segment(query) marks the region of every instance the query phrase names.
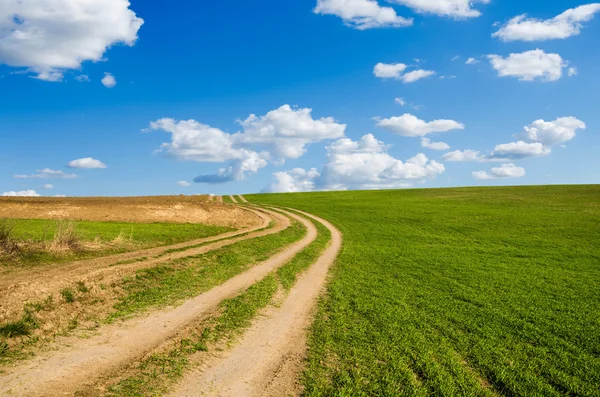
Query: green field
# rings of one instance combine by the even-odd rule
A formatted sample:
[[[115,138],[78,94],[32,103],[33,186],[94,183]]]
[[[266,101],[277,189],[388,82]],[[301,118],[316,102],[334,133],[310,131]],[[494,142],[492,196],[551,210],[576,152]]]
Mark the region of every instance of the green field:
[[[23,248],[17,257],[9,257],[0,253],[0,265],[4,264],[35,265],[79,259],[126,251],[132,249],[140,249],[173,244],[212,236],[234,230],[230,228],[198,224],[156,223],[95,222],[91,221],[65,221],[30,219],[2,219],[2,225],[8,225],[11,231],[11,238]],[[43,244],[52,241],[55,237],[59,228],[65,228],[73,226],[77,241],[81,245],[81,249],[57,253],[49,252],[41,248]],[[101,249],[86,249],[86,243],[101,242]]]
[[[320,303],[316,320],[311,330],[309,362],[303,381],[308,396],[600,396],[600,186],[553,186],[316,193],[276,195],[247,195],[250,202],[288,206],[307,211],[331,220],[344,234],[344,247],[332,271],[327,293]]]

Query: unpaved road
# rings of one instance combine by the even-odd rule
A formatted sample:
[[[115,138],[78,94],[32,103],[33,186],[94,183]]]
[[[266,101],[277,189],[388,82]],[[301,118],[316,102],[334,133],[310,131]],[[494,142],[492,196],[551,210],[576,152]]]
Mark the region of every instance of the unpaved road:
[[[314,310],[320,293],[325,286],[328,270],[333,263],[341,247],[342,237],[340,232],[328,222],[308,214],[304,214],[324,224],[332,232],[332,240],[331,244],[313,266],[302,275],[281,306],[270,311],[265,317],[258,319],[242,338],[238,345],[229,351],[203,365],[202,372],[194,371],[188,373],[169,396],[174,397],[202,396],[261,397],[270,396],[277,397],[295,395],[300,391],[297,381],[306,351],[307,328],[311,323]]]
[[[238,196],[243,203],[248,203],[248,202],[243,195],[238,195]]]
[[[28,269],[3,276],[0,282],[0,320],[6,321],[20,316],[25,302],[33,302],[40,301],[51,294],[55,294],[74,283],[81,280],[87,284],[99,282],[109,284],[113,281],[134,273],[138,270],[176,259],[203,254],[244,240],[261,237],[266,235],[279,233],[290,225],[289,219],[274,212],[264,212],[248,209],[256,214],[261,220],[261,224],[249,229],[237,231],[179,244],[82,261],[57,266]],[[169,249],[181,249],[216,240],[214,243],[195,248],[164,254]],[[117,262],[131,260],[134,262],[114,266]],[[274,227],[265,229],[272,220],[276,222]],[[151,258],[139,261],[132,260],[140,258]],[[153,259],[152,257],[162,254],[160,258]]]
[[[159,311],[144,317],[100,328],[97,335],[86,339],[65,339],[60,350],[41,354],[33,359],[8,370],[6,374],[0,375],[0,395],[31,396],[47,396],[72,395],[76,392],[90,390],[98,383],[139,360],[147,354],[194,324],[216,308],[222,300],[235,296],[266,276],[272,271],[286,263],[298,253],[314,241],[318,232],[311,222],[292,214],[287,214],[306,226],[308,233],[303,239],[289,246],[283,251],[260,264],[197,297],[187,301],[179,307]]]
[[[229,196],[233,203],[238,203],[238,202],[234,196],[232,195]]]

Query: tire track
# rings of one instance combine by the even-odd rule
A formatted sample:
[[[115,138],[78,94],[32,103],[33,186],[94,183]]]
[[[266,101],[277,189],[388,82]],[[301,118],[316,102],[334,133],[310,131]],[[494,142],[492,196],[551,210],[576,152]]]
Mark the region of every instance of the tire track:
[[[203,254],[241,241],[278,233],[290,226],[289,219],[274,212],[251,209],[247,209],[261,218],[261,224],[252,228],[173,245],[88,260],[79,261],[68,264],[25,272],[3,279],[0,283],[0,318],[7,319],[15,318],[21,315],[23,306],[28,301],[33,302],[41,300],[50,294],[54,294],[77,281],[88,283],[102,282],[107,284],[131,274],[138,270],[176,259]],[[119,261],[131,261],[133,262],[114,266]],[[272,220],[276,221],[274,227],[267,228]],[[200,247],[192,248],[198,245],[211,242],[215,242]],[[166,253],[170,250],[177,250],[176,252]],[[150,259],[136,261],[145,257]]]
[[[320,293],[326,284],[328,270],[335,260],[341,248],[342,239],[341,232],[327,221],[309,214],[303,214],[324,224],[332,232],[332,241],[330,245],[313,266],[302,274],[280,307],[271,309],[246,332],[237,346],[206,364],[203,372],[193,371],[188,373],[169,396],[173,397],[208,396],[257,397],[270,396],[274,397],[296,395],[300,390],[297,380],[305,359],[307,330],[312,321],[312,315]]]
[[[231,195],[229,196],[232,201],[234,204],[238,203],[238,202],[234,196],[235,195]]]
[[[86,340],[76,339],[70,340],[71,344],[59,351],[40,355],[29,362],[11,370],[8,374],[0,375],[0,395],[37,396],[72,395],[76,392],[90,390],[99,382],[112,376],[143,357],[214,311],[222,300],[235,296],[290,260],[316,239],[317,231],[312,223],[296,215],[288,213],[289,217],[296,219],[309,230],[303,239],[289,246],[283,251],[243,273],[208,291],[174,309],[158,311],[145,317],[107,326],[99,330],[99,334]]]
[[[240,197],[241,202],[245,203],[249,203],[243,195],[238,195],[239,199]]]

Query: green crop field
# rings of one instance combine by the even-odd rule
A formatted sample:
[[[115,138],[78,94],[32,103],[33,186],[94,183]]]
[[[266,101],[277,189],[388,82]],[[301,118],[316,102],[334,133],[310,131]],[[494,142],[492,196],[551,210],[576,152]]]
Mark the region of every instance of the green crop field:
[[[316,320],[311,329],[309,361],[303,380],[308,396],[600,396],[600,186],[549,186],[356,192],[341,192],[245,196],[250,202],[287,206],[307,211],[332,221],[344,234],[343,249],[332,271],[327,293],[321,301]]]

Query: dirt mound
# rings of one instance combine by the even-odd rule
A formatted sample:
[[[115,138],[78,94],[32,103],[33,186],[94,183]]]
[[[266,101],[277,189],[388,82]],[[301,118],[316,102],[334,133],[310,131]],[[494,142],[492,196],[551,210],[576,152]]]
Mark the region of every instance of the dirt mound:
[[[198,223],[239,228],[251,227],[260,223],[260,219],[253,214],[233,206],[227,206],[217,201],[209,200],[209,196],[157,196],[153,197],[132,197],[98,198],[94,197],[84,198],[44,198],[0,197],[0,218],[43,219],[59,219],[148,223],[157,222],[188,223]]]

